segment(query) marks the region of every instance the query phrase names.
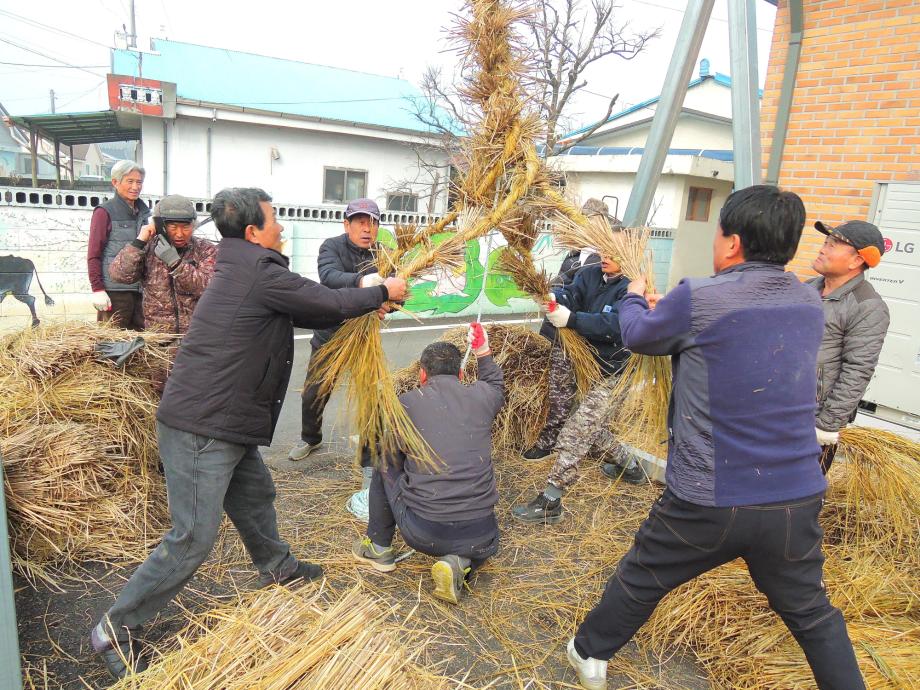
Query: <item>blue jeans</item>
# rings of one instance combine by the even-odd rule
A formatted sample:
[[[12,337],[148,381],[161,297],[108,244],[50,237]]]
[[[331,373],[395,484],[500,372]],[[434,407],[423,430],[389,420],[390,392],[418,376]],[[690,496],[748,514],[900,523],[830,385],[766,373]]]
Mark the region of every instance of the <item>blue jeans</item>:
[[[384,472],[375,469],[369,491],[369,518],[367,532],[373,543],[383,546],[390,545],[397,525],[405,543],[418,552],[437,557],[451,554],[470,559],[474,571],[499,550],[499,531],[494,514],[484,519],[466,521],[434,522],[416,515],[403,499],[401,481],[402,471],[389,466]]]
[[[188,582],[209,554],[216,540],[224,510],[233,522],[254,564],[261,574],[281,578],[293,572],[298,562],[290,553],[289,545],[279,537],[273,502],[276,494],[273,481],[256,446],[243,446],[182,431],[158,422],[157,431],[160,455],[164,468],[172,526],[160,543],[131,577],[107,615],[114,629],[137,627],[160,612]]]

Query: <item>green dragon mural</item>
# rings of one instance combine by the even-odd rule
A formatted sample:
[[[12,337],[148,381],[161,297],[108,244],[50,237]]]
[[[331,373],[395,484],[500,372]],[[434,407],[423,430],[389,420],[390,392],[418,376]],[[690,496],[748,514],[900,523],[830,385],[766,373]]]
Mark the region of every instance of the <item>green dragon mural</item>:
[[[432,316],[448,314],[459,314],[476,303],[484,295],[495,307],[512,308],[508,300],[526,298],[508,275],[498,270],[496,266],[504,246],[489,250],[486,260],[487,272],[481,259],[482,249],[479,241],[469,241],[467,245],[463,270],[458,272],[438,267],[412,284],[412,295],[405,305],[406,309],[415,313],[430,312]],[[379,241],[388,246],[395,246],[395,238],[387,228],[381,228],[378,237]],[[432,237],[435,244],[443,242],[451,233],[442,233]],[[540,238],[539,246],[551,247],[551,238]]]

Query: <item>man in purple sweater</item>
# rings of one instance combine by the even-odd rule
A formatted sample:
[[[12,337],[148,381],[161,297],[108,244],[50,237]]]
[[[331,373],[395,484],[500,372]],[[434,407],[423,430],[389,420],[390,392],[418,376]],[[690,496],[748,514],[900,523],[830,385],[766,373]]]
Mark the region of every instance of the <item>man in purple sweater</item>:
[[[814,290],[783,269],[796,251],[806,214],[800,197],[770,186],[754,186],[732,193],[723,207],[713,245],[715,276],[684,280],[650,310],[643,280],[634,281],[620,306],[620,323],[624,346],[635,353],[672,356],[673,387],[669,408],[669,446],[666,486],[606,586],[602,600],[590,611],[566,650],[583,688],[606,688],[607,661],[632,638],[667,593],[693,578],[737,558],[743,558],[754,581],[805,652],[819,688],[841,690],[864,688],[842,613],[829,603],[822,581],[822,529],[817,522],[826,486],[818,461],[819,450],[814,431],[816,358],[823,332],[822,305]]]

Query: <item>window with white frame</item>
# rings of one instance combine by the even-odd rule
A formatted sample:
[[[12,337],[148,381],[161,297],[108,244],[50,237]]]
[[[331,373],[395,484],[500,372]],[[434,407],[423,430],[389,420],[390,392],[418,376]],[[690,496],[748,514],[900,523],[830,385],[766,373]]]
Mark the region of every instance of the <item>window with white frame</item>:
[[[325,167],[324,172],[324,178],[323,201],[330,203],[346,203],[355,199],[367,197],[367,171]]]
[[[386,208],[391,211],[406,212],[417,212],[418,204],[418,195],[406,192],[401,192],[397,193],[388,193]]]

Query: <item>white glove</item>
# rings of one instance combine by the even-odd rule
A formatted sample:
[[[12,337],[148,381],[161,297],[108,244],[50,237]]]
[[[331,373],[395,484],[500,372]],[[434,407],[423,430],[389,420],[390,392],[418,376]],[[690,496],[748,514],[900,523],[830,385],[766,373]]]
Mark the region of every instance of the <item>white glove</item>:
[[[364,288],[382,285],[385,279],[380,274],[375,272],[375,273],[368,274],[362,277],[359,282],[359,287]]]
[[[823,446],[837,445],[839,438],[839,432],[826,431],[817,427],[815,428],[818,444]]]
[[[559,328],[566,328],[571,314],[571,311],[566,307],[557,303],[554,295],[547,305],[547,318],[554,327]]]
[[[101,312],[104,311],[111,311],[112,307],[110,298],[105,290],[100,291],[94,291],[92,294],[92,303],[96,310]]]

